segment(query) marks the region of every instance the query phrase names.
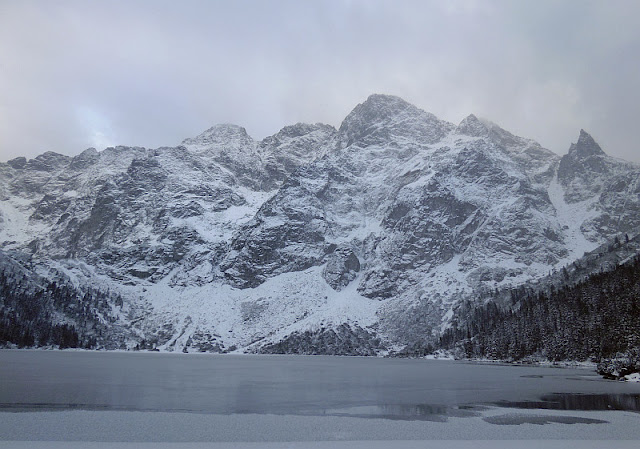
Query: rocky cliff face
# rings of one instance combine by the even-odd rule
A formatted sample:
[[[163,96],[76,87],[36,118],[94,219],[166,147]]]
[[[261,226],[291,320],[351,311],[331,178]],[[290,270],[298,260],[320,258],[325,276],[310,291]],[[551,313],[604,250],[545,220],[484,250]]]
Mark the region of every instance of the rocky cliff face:
[[[583,204],[590,216],[581,225],[580,231],[592,242],[598,242],[605,236],[617,233],[634,233],[640,224],[640,186],[638,182],[640,175],[640,167],[621,160],[609,157],[605,153],[589,134],[582,129],[577,143],[571,145],[569,152],[560,161],[557,178],[564,190],[564,200],[570,204]]]
[[[92,148],[72,158],[49,152],[29,161],[21,157],[0,165],[0,241],[5,255],[27,261],[40,276],[63,278],[77,286],[92,285],[115,291],[130,304],[130,314],[117,325],[131,328],[131,346],[142,337],[165,349],[193,348],[221,351],[237,348],[255,351],[284,342],[288,353],[307,340],[293,336],[331,335],[333,346],[344,348],[338,341],[353,330],[381,340],[366,350],[396,347],[435,337],[451,316],[451,305],[482,290],[508,286],[547,274],[619,233],[635,233],[640,225],[640,167],[607,156],[584,130],[562,159],[531,140],[518,137],[471,114],[456,127],[396,97],[372,95],[347,116],[338,130],[324,124],[290,126],[257,143],[241,126],[217,125],[178,146],[154,149],[117,147],[98,152]]]

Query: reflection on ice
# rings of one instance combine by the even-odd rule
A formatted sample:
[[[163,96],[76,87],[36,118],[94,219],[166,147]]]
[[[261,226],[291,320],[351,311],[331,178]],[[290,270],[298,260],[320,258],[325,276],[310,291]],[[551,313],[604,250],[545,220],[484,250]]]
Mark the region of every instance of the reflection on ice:
[[[501,425],[509,425],[532,424],[541,425],[554,423],[565,424],[606,424],[608,421],[598,419],[582,417],[570,416],[535,415],[512,414],[505,414],[482,418],[484,421],[492,424]]]
[[[496,405],[507,407],[529,409],[575,410],[611,410],[640,411],[640,395],[636,394],[579,394],[555,393],[550,395],[542,396],[540,401],[522,401],[518,402],[506,401],[497,402]]]
[[[419,420],[441,422],[446,422],[448,417],[461,417],[480,416],[479,411],[484,409],[484,407],[478,406],[449,406],[434,404],[386,404],[382,405],[359,406],[342,408],[330,409],[325,410],[324,414],[332,416],[346,416],[366,418],[378,418],[398,420]]]

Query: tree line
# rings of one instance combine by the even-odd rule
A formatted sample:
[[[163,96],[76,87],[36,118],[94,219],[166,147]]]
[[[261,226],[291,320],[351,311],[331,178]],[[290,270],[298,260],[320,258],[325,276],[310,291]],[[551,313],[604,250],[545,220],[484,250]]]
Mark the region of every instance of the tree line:
[[[53,281],[45,282],[43,286],[33,282],[24,274],[6,269],[0,272],[0,345],[12,344],[22,347],[56,346],[60,348],[94,348],[104,344],[108,333],[107,326],[116,320],[109,313],[111,309],[109,293],[105,293],[98,290],[79,291],[74,286]],[[122,307],[122,299],[116,296],[115,305]]]
[[[599,361],[624,353],[636,353],[640,345],[640,255],[610,271],[593,274],[573,285],[553,286],[547,291],[536,291],[532,288],[522,287],[510,291],[511,303],[504,306],[491,299],[479,306],[466,301],[457,311],[457,320],[441,335],[439,347],[456,351],[465,357],[511,360],[520,360],[527,357],[542,357],[553,361],[566,360],[588,360]]]

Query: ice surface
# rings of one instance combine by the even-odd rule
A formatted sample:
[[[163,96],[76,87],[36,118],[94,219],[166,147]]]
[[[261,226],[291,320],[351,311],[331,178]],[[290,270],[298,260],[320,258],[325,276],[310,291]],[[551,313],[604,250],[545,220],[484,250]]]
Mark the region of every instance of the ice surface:
[[[446,422],[412,421],[334,417],[278,415],[209,415],[155,412],[64,411],[53,412],[0,413],[0,447],[82,447],[65,444],[69,442],[101,442],[98,447],[110,447],[106,443],[130,443],[126,447],[152,447],[137,445],[146,442],[171,442],[178,447],[193,447],[186,442],[218,443],[211,447],[249,448],[276,447],[295,448],[364,447],[368,448],[385,447],[431,447],[428,442],[434,440],[438,448],[454,447],[438,440],[473,440],[473,445],[467,444],[460,447],[506,447],[493,442],[483,445],[481,440],[512,440],[507,447],[569,447],[590,448],[613,447],[636,448],[640,437],[637,424],[637,414],[617,411],[603,412],[526,412],[526,417],[537,416],[550,422],[546,424],[495,425],[485,421],[480,417],[468,418],[452,418]],[[580,418],[605,421],[601,424],[572,424],[553,422],[555,418]],[[501,416],[512,411],[496,408],[482,413],[486,417]],[[13,443],[27,439],[29,446]],[[66,442],[58,446],[49,446],[50,442]],[[564,440],[553,443],[539,440]],[[596,445],[588,440],[598,440]]]

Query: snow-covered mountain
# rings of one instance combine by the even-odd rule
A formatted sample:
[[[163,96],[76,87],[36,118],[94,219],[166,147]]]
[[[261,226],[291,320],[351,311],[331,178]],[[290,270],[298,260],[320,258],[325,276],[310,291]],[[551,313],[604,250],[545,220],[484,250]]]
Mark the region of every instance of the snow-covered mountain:
[[[0,164],[0,244],[5,256],[21,263],[38,276],[73,283],[78,289],[97,288],[116,293],[127,306],[113,311],[115,325],[130,330],[130,347],[143,338],[161,349],[272,351],[274,347],[291,351],[373,353],[433,338],[447,325],[453,304],[479,291],[515,285],[541,276],[574,260],[621,232],[635,235],[640,225],[640,166],[609,157],[584,130],[564,157],[471,115],[455,126],[392,96],[372,95],[347,116],[338,130],[323,124],[289,126],[257,143],[240,126],[219,124],[175,147],[89,149],[73,158],[49,152],[30,160],[19,158]]]

